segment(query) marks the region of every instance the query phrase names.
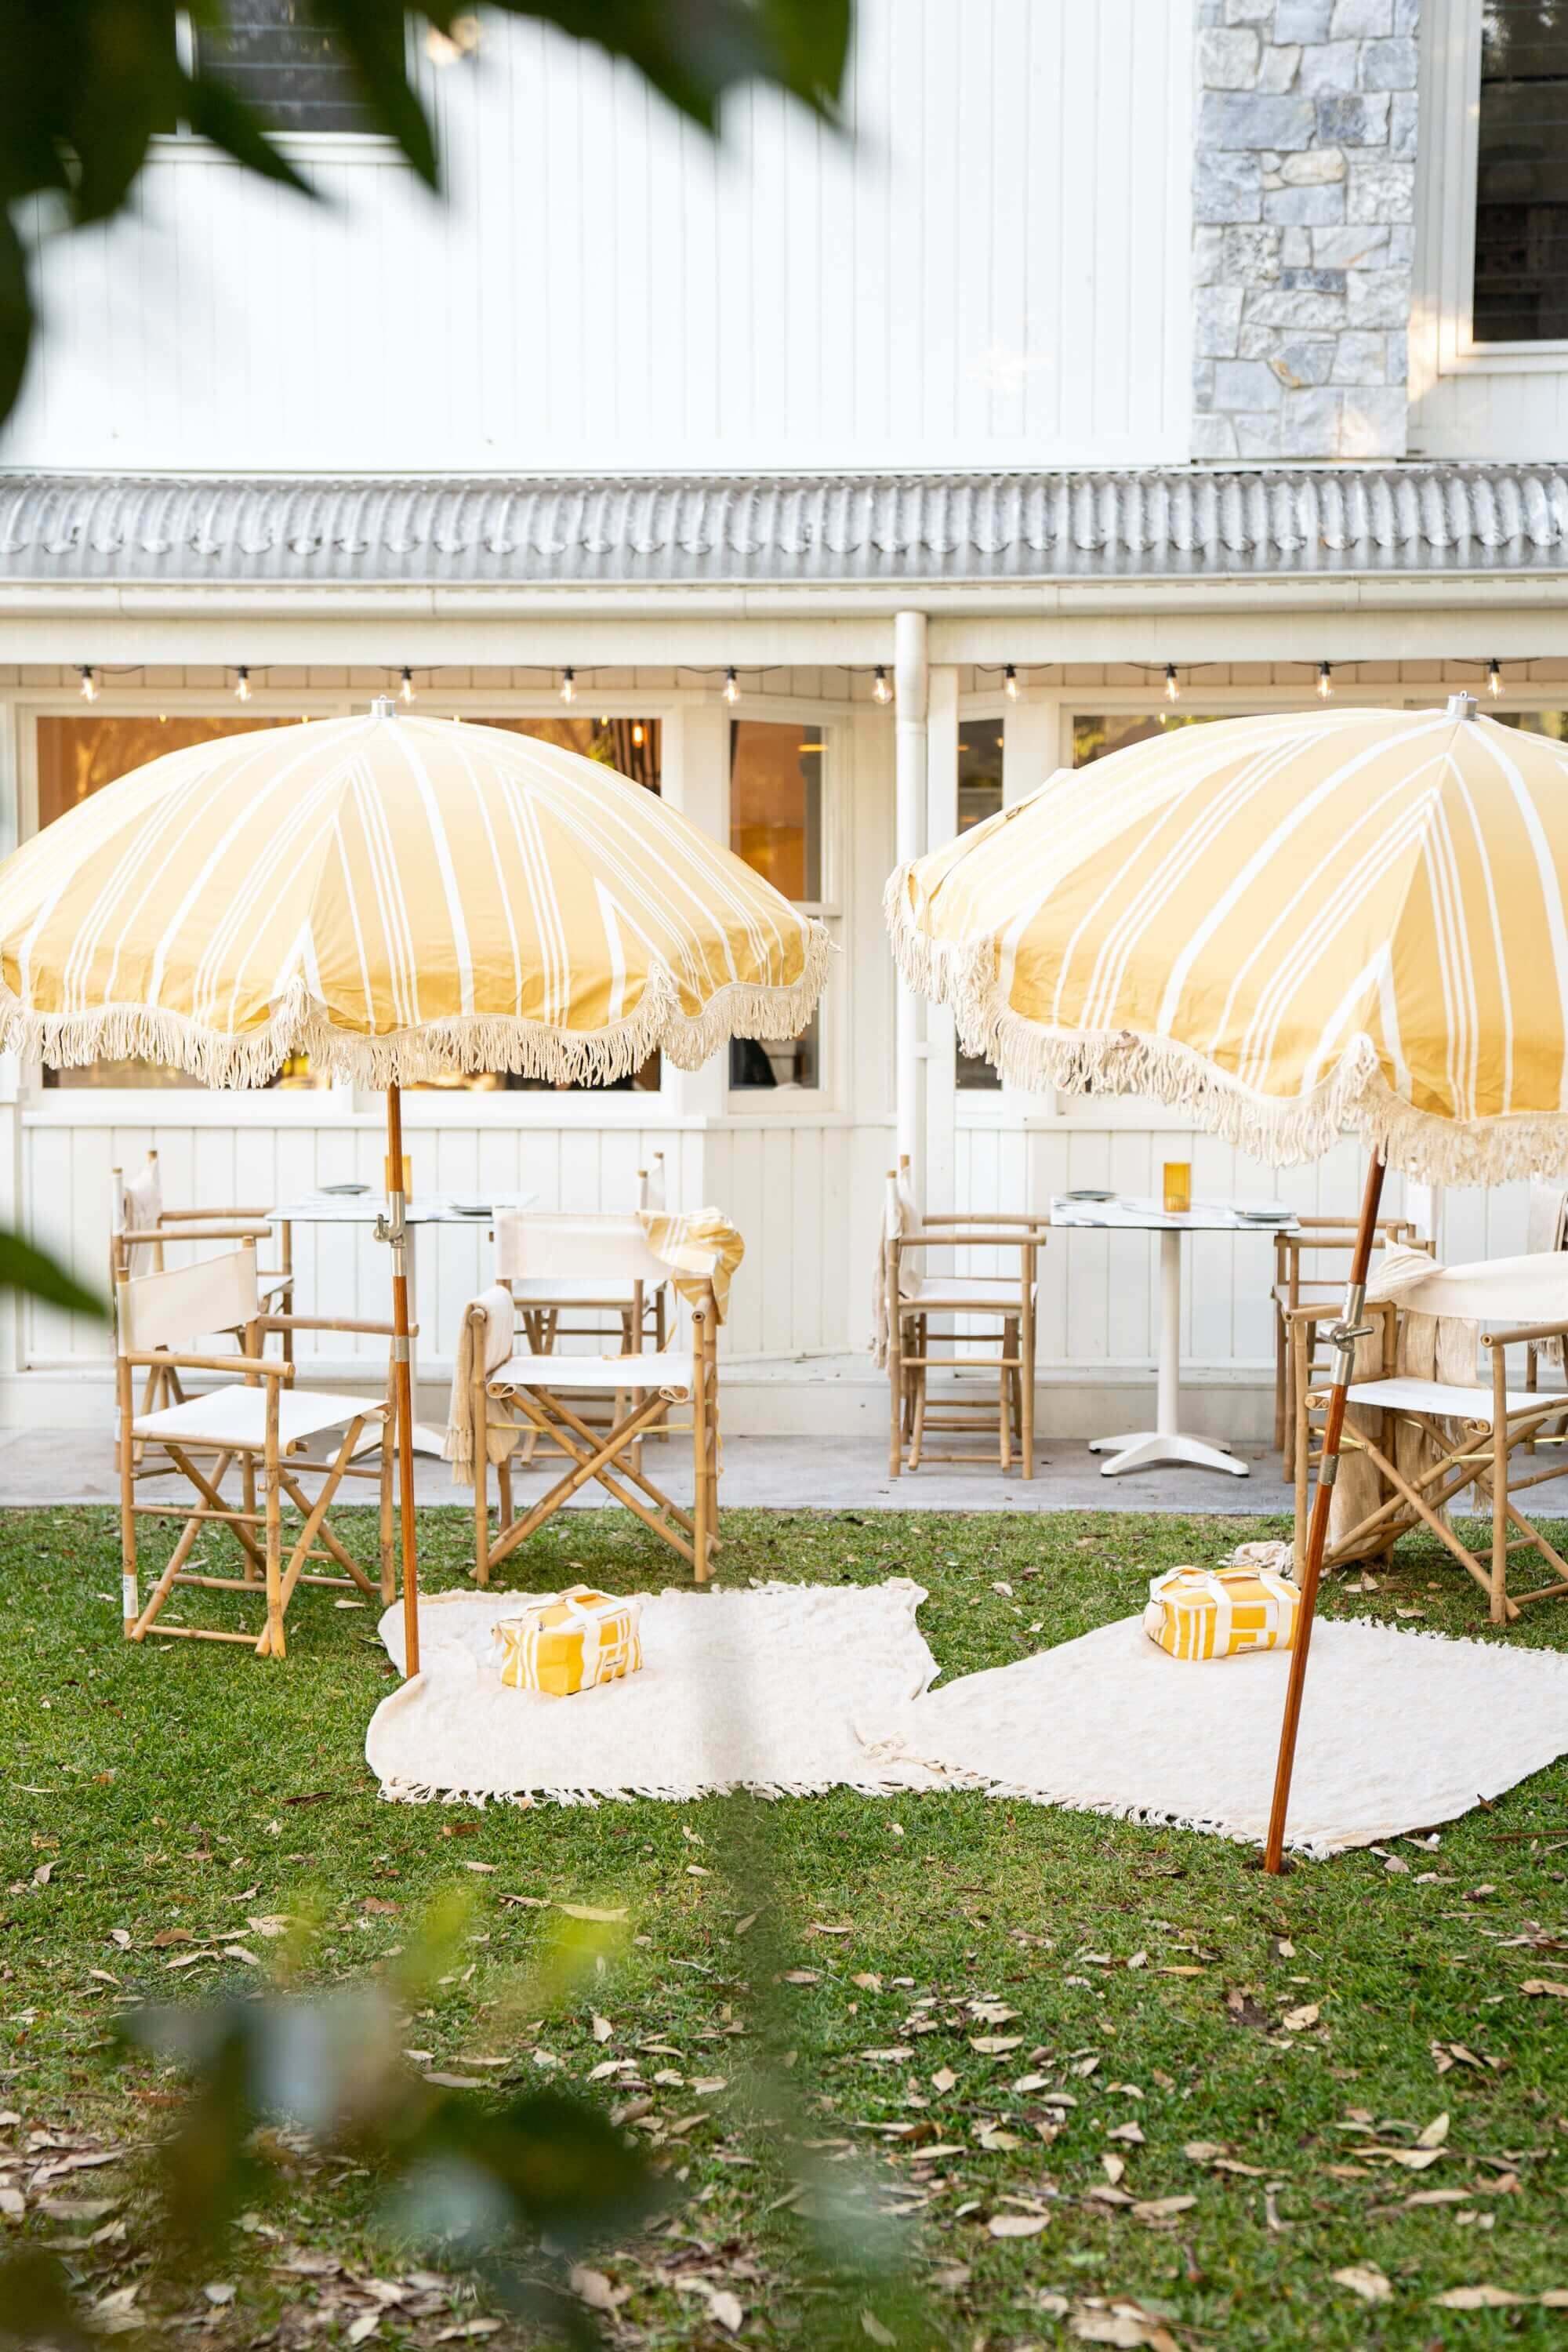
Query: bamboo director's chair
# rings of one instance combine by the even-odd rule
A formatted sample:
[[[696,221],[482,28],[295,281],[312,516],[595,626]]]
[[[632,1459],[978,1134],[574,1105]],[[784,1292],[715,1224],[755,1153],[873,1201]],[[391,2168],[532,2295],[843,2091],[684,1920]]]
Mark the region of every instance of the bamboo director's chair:
[[[393,1338],[391,1324],[268,1316],[262,1314],[253,1243],[179,1269],[119,1277],[116,1300],[124,1633],[133,1642],[156,1633],[239,1643],[280,1659],[285,1654],[284,1618],[298,1583],[350,1587],[390,1603],[395,1589],[392,1508],[394,1446],[384,1441],[378,1468],[357,1466],[351,1459],[367,1431],[391,1431],[391,1388],[375,1399],[297,1390],[293,1362],[262,1353],[268,1335],[322,1329]],[[361,1569],[328,1524],[327,1512],[344,1477],[376,1478],[379,1487],[379,1588]],[[159,1622],[175,1586],[207,1588],[265,1599],[265,1618],[259,1635]],[[196,1502],[136,1500],[134,1457],[138,1444],[157,1443],[196,1494]],[[181,1519],[184,1527],[144,1604],[139,1591],[137,1521],[145,1516]],[[226,1376],[226,1383],[139,1413],[132,1400],[136,1376],[153,1370]],[[227,1527],[241,1553],[241,1574],[219,1576],[187,1564],[208,1526]],[[245,1488],[239,1508],[224,1504],[221,1482],[233,1464],[241,1468]],[[238,1353],[203,1352],[198,1343],[209,1334],[240,1333]],[[334,1454],[310,1454],[309,1441],[346,1431]],[[302,1522],[285,1556],[284,1506],[298,1509]],[[308,1561],[333,1562],[345,1575],[309,1574]],[[300,1481],[318,1477],[322,1481],[312,1501]]]
[[[665,1349],[669,1324],[668,1269],[659,1266],[660,1279],[598,1277],[571,1282],[557,1275],[508,1276],[500,1262],[504,1241],[498,1251],[497,1277],[511,1293],[527,1350],[536,1355],[555,1355],[563,1340],[571,1347],[582,1341],[617,1341],[622,1354]],[[667,1203],[663,1153],[655,1153],[649,1168],[637,1170],[637,1209],[664,1211]],[[568,1377],[556,1393],[574,1402],[586,1424],[602,1430],[613,1426],[616,1408],[592,1391],[574,1392]],[[531,1464],[540,1444],[559,1452],[553,1441],[533,1429],[520,1448],[522,1462]],[[658,1436],[668,1425],[668,1414],[661,1414],[643,1431],[644,1438]]]
[[[1568,1336],[1568,1254],[1552,1253],[1434,1270],[1400,1288],[1396,1300],[1367,1301],[1381,1332],[1381,1367],[1373,1376],[1352,1380],[1342,1449],[1367,1455],[1382,1482],[1382,1500],[1330,1541],[1323,1565],[1345,1564],[1387,1552],[1399,1535],[1423,1526],[1437,1538],[1487,1594],[1491,1622],[1511,1622],[1530,1602],[1568,1593],[1568,1561],[1519,1507],[1517,1495],[1563,1472],[1563,1435],[1547,1434],[1568,1403],[1563,1392],[1509,1385],[1506,1351],[1511,1346],[1537,1349]],[[1399,1369],[1401,1335],[1410,1316],[1458,1318],[1474,1330],[1489,1360],[1489,1378],[1474,1383],[1415,1376]],[[1315,1454],[1314,1415],[1326,1412],[1330,1391],[1308,1380],[1300,1339],[1296,1444],[1300,1472]],[[1489,1505],[1491,1540],[1487,1550],[1472,1552],[1448,1522],[1447,1507],[1473,1486],[1480,1506]],[[1510,1594],[1506,1580],[1511,1554],[1539,1552],[1552,1572],[1552,1580],[1524,1593]],[[1300,1559],[1305,1526],[1305,1475],[1298,1475],[1297,1552]],[[1398,1443],[1402,1429],[1424,1441],[1418,1467]],[[1526,1322],[1517,1318],[1532,1308],[1552,1319]]]
[[[702,1285],[694,1299],[688,1289],[689,1344],[646,1350],[640,1318],[631,1319],[632,1346],[616,1354],[558,1354],[529,1349],[485,1373],[485,1330],[473,1330],[474,1381],[471,1405],[475,1475],[476,1575],[479,1582],[593,1479],[691,1564],[698,1582],[706,1581],[718,1543],[719,1414],[716,1349],[719,1311],[710,1283]],[[603,1290],[631,1284],[648,1291],[668,1280],[669,1268],[653,1253],[637,1216],[522,1215],[508,1219],[500,1235],[500,1277],[515,1290],[521,1282]],[[489,1522],[489,1435],[508,1429],[549,1440],[572,1465],[521,1517],[514,1516],[509,1463],[499,1464],[500,1522],[492,1538]],[[674,1402],[689,1402],[694,1499],[689,1511],[679,1505],[645,1473],[639,1444]],[[595,1427],[578,1405],[584,1396],[605,1401],[609,1425]]]
[[[920,1217],[902,1170],[889,1171],[880,1273],[880,1297],[889,1383],[889,1475],[920,1469],[923,1461],[991,1465],[1010,1472],[1016,1453],[1023,1479],[1033,1477],[1037,1254],[1048,1229],[1048,1219],[1026,1213],[941,1211]],[[970,1255],[980,1250],[1017,1258],[1015,1273],[929,1272],[932,1250]],[[985,1451],[931,1451],[926,1440],[932,1430],[980,1437],[994,1426],[995,1442]],[[952,1377],[952,1389],[931,1391],[931,1373]],[[951,1328],[932,1329],[933,1317]]]
[[[247,1206],[174,1209],[165,1204],[158,1151],[150,1149],[141,1173],[128,1178],[118,1166],[110,1171],[110,1296],[115,1298],[121,1277],[165,1271],[167,1247],[243,1241],[277,1245],[278,1265],[258,1270],[258,1296],[268,1313],[286,1317],[291,1312],[294,1288],[291,1229],[286,1223],[274,1230],[265,1208]],[[176,1373],[163,1363],[149,1370],[139,1408],[145,1414],[184,1397]],[[135,1454],[136,1475],[163,1475],[169,1465],[162,1448],[138,1445]],[[292,1333],[286,1329],[279,1336],[284,1360],[293,1360]],[[238,1331],[213,1335],[239,1339]]]
[[[1298,1232],[1274,1236],[1274,1276],[1271,1295],[1275,1333],[1274,1444],[1282,1455],[1282,1475],[1287,1485],[1295,1481],[1296,1362],[1291,1345],[1292,1318],[1303,1306],[1323,1310],[1306,1322],[1314,1340],[1339,1320],[1344,1295],[1343,1274],[1336,1279],[1321,1271],[1321,1263],[1339,1254],[1347,1258],[1355,1243],[1357,1221],[1354,1217],[1309,1214],[1298,1218]],[[1375,1241],[1431,1251],[1431,1242],[1421,1239],[1412,1220],[1392,1216],[1377,1222]],[[1320,1363],[1315,1350],[1310,1360],[1312,1371],[1327,1378],[1331,1366],[1326,1357]],[[1314,1260],[1314,1271],[1303,1274],[1303,1258]]]

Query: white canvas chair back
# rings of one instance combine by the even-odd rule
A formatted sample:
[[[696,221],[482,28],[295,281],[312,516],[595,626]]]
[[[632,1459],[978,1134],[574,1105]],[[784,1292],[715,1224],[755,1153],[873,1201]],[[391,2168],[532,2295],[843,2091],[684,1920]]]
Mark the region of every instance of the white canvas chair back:
[[[170,1271],[132,1276],[121,1285],[120,1294],[119,1343],[123,1353],[138,1354],[162,1349],[175,1352],[195,1350],[197,1342],[212,1335],[234,1331],[255,1320],[259,1313],[255,1254],[249,1247]]]
[[[499,1215],[496,1221],[497,1279],[549,1279],[575,1284],[597,1281],[626,1283],[640,1281],[651,1286],[667,1280],[668,1269],[651,1250],[637,1215],[539,1215],[514,1213]]]
[[[665,1155],[660,1151],[652,1155],[649,1168],[638,1171],[637,1208],[641,1211],[663,1213],[668,1208]]]
[[[1568,1252],[1553,1251],[1438,1268],[1420,1252],[1391,1250],[1384,1253],[1368,1285],[1368,1297],[1396,1299],[1401,1307],[1415,1313],[1463,1318],[1482,1328],[1568,1321]]]
[[[1568,1221],[1568,1187],[1533,1178],[1530,1183],[1526,1223],[1525,1250],[1532,1255],[1563,1250]]]

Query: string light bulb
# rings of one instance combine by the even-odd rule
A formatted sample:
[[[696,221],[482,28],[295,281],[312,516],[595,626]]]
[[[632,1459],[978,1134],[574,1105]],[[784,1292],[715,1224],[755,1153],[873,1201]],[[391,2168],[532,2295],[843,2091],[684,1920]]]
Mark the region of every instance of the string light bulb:
[[[1009,700],[1017,701],[1019,694],[1019,688],[1016,666],[1009,662],[1005,667],[1005,694]]]
[[[886,705],[892,700],[892,689],[884,666],[879,664],[875,668],[872,690],[872,699],[879,705]]]
[[[1180,687],[1176,667],[1173,662],[1167,662],[1164,670],[1164,692],[1166,699],[1173,704],[1180,699]]]
[[[79,666],[79,694],[84,701],[90,703],[96,700],[99,689],[94,669],[91,666]]]
[[[646,742],[646,732],[644,724],[640,719],[633,723],[631,740],[635,748],[641,748]]]
[[[1502,675],[1499,660],[1495,656],[1490,659],[1488,667],[1488,693],[1494,699],[1500,697],[1502,690]]]
[[[575,699],[574,672],[569,666],[563,670],[559,690],[559,698],[562,703],[569,705]]]
[[[247,702],[251,696],[248,667],[242,665],[237,667],[236,683],[234,690],[235,698],[242,703]]]
[[[1316,691],[1321,699],[1326,700],[1331,697],[1333,691],[1331,663],[1325,659],[1321,661],[1318,667]]]
[[[731,666],[726,668],[724,686],[722,690],[725,702],[731,707],[738,703],[740,697],[740,690],[735,668]]]
[[[400,698],[405,707],[412,705],[416,698],[416,692],[411,667],[405,666],[402,668],[399,690]]]

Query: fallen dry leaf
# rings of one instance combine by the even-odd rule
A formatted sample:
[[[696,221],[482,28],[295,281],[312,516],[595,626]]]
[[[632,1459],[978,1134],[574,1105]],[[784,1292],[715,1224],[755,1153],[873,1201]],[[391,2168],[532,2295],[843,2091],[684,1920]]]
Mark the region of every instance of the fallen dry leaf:
[[[880,2347],[887,2347],[896,2346],[897,2339],[891,2331],[870,2311],[862,2309],[859,2315],[859,2321],[862,2331],[869,2340]]]
[[[1543,1996],[1568,2000],[1568,1981],[1542,1978],[1532,1978],[1523,1980],[1521,1986],[1521,1993],[1528,1996]]]
[[[1320,2004],[1310,2003],[1287,2011],[1280,2021],[1287,2032],[1295,2032],[1308,2031],[1319,2021],[1321,2011]]]
[[[1392,2292],[1390,2282],[1379,2270],[1367,2266],[1352,2265],[1334,2271],[1331,2275],[1334,2282],[1346,2287],[1367,2302],[1381,2302],[1388,2299]]]
[[[1417,2135],[1415,2146],[1423,2150],[1441,2147],[1447,2138],[1450,2118],[1446,2110],[1434,2118]]]
[[[1162,2221],[1192,2209],[1198,2200],[1189,2193],[1138,2201],[1133,2207],[1134,2218],[1146,2222]]]
[[[1452,2288],[1431,2298],[1433,2305],[1449,2309],[1470,2310],[1502,2307],[1524,2304],[1531,2298],[1485,2284]]]
[[[554,1906],[566,1916],[585,1922],[598,1924],[612,1924],[625,1922],[628,1916],[626,1906],[604,1907],[560,1901]]]
[[[996,2239],[1020,2239],[1038,2235],[1048,2225],[1047,2214],[1016,2213],[999,2213],[992,2216],[986,2224],[988,2234]]]
[[[1021,2046],[1025,2037],[1018,2035],[1014,2036],[988,2034],[969,2037],[971,2047],[978,2053],[987,2055],[1000,2055]]]

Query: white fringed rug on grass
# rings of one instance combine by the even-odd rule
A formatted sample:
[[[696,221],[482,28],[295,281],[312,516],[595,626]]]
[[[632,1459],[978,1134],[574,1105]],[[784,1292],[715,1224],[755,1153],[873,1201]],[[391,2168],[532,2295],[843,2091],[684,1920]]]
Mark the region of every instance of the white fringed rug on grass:
[[[1018,1663],[945,1684],[874,1722],[862,1711],[862,1732],[879,1762],[931,1766],[952,1785],[986,1786],[993,1793],[1261,1842],[1266,1832],[1289,1664],[1288,1653],[1260,1653],[1200,1664],[1173,1662],[1131,1617]],[[1568,1750],[1568,1656],[1352,1622],[1319,1622],[1313,1633],[1291,1799],[1289,1843],[1318,1857],[1448,1821],[1509,1789]]]
[[[529,1595],[457,1591],[420,1600],[421,1674],[383,1700],[368,1728],[365,1756],[385,1795],[395,1799],[580,1802],[642,1795],[678,1801],[741,1787],[769,1796],[818,1793],[841,1784],[869,1793],[939,1785],[924,1767],[875,1762],[855,1734],[858,1719],[886,1717],[927,1687],[937,1668],[915,1620],[926,1591],[904,1578],[866,1587],[781,1585],[701,1592],[669,1591],[644,1601],[641,1624],[644,1666],[637,1675],[563,1699],[503,1686],[490,1629]],[[404,1664],[401,1604],[383,1615],[380,1635],[395,1663]]]

